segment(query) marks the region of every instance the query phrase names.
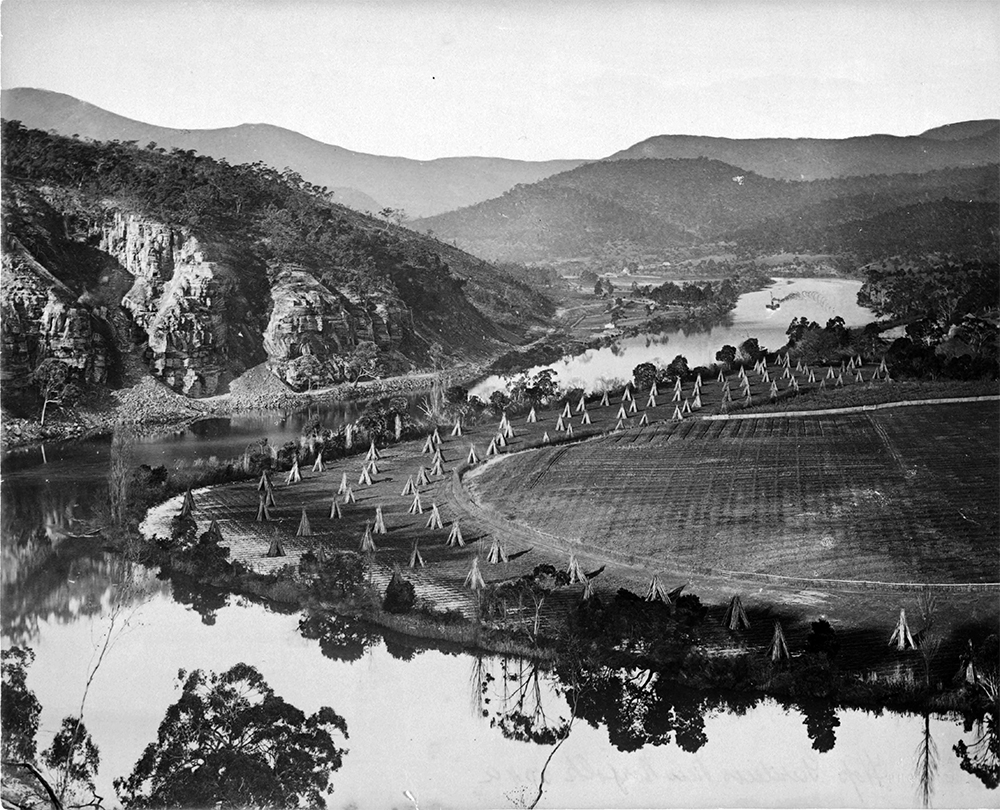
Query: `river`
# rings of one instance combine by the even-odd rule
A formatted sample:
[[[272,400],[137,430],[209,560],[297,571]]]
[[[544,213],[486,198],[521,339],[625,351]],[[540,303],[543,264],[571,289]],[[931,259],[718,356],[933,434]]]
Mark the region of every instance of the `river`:
[[[761,347],[776,350],[787,342],[786,332],[791,321],[803,317],[825,326],[829,319],[840,315],[848,327],[864,325],[874,319],[870,311],[858,305],[857,298],[862,282],[853,280],[820,278],[812,279],[775,278],[775,283],[766,289],[742,295],[726,322],[709,328],[675,329],[658,334],[622,339],[607,347],[589,350],[579,355],[565,357],[556,362],[530,369],[529,375],[548,367],[558,372],[556,379],[563,387],[583,387],[588,393],[620,385],[631,378],[633,367],[648,361],[664,367],[678,355],[685,356],[691,368],[715,362],[715,354],[726,344],[737,346],[750,337],[756,337]],[[471,393],[485,400],[494,391],[504,387],[505,378],[492,376],[476,386]],[[767,309],[772,300],[778,301],[778,309]]]
[[[103,495],[110,446],[102,440],[30,450],[6,459],[2,487],[2,644],[30,646],[37,655],[27,677],[42,706],[38,750],[47,746],[63,717],[77,711],[96,651],[110,634],[111,645],[86,698],[85,721],[102,755],[97,790],[114,806],[113,778],[128,774],[176,696],[177,670],[203,668],[221,671],[242,660],[257,667],[277,693],[307,713],[328,704],[346,719],[350,736],[342,769],[333,774],[330,807],[524,807],[534,802],[545,769],[540,807],[775,806],[914,806],[922,802],[918,755],[930,740],[938,752],[929,787],[931,803],[943,806],[984,806],[997,799],[977,778],[961,770],[952,746],[971,737],[957,717],[837,710],[824,704],[788,705],[772,700],[688,692],[652,681],[640,692],[614,676],[573,722],[559,747],[542,733],[531,742],[508,733],[517,717],[532,717],[533,729],[565,729],[572,715],[566,689],[554,675],[521,662],[427,647],[347,620],[321,620],[243,598],[223,596],[180,581],[165,582],[143,567],[125,564],[75,535],[85,529]],[[178,465],[238,455],[248,443],[265,435],[275,444],[293,438],[310,417],[330,424],[355,417],[350,405],[327,407],[310,415],[269,413],[206,422],[184,431],[142,440],[136,452],[136,463]],[[756,324],[748,316],[770,297],[766,292],[744,296],[732,325],[713,337],[690,336],[714,347],[745,331],[775,344],[764,326],[783,332],[792,316],[821,317],[782,304],[780,320],[762,307]],[[830,282],[810,280],[787,285],[830,316],[840,314],[853,324],[858,313],[828,311]],[[672,351],[689,337],[673,335],[658,351]],[[638,360],[632,354],[615,373],[624,376]],[[846,298],[853,283],[834,282]]]

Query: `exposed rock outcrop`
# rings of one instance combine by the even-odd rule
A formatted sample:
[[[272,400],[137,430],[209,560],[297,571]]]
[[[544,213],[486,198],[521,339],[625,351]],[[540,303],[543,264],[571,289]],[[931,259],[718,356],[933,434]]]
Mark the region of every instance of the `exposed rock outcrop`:
[[[27,129],[17,121],[3,121],[6,168],[3,207],[5,271],[2,281],[4,376],[17,395],[2,402],[13,416],[29,415],[36,407],[42,374],[30,374],[41,365],[47,392],[77,393],[77,382],[133,389],[141,380],[155,380],[165,393],[204,398],[228,391],[230,383],[254,367],[299,390],[418,369],[448,361],[481,361],[521,338],[547,312],[547,300],[494,267],[425,236],[332,203],[328,194],[292,172],[278,172],[262,164],[232,166],[195,153],[138,147],[127,142],[95,143]],[[111,407],[107,393],[84,386],[81,392],[95,408]]]
[[[107,380],[109,360],[109,347],[100,329],[102,318],[91,306],[80,302],[71,290],[35,261],[17,238],[10,238],[3,256],[3,284],[0,290],[2,367],[0,381],[15,394],[27,388],[33,370],[45,358],[55,358],[70,367],[81,382],[101,384]]]
[[[291,265],[274,272],[271,289],[272,306],[270,319],[263,335],[263,343],[271,370],[292,385],[299,386],[305,383],[320,385],[340,382],[345,378],[351,356],[361,343],[370,343],[383,353],[390,354],[399,350],[404,339],[412,335],[412,316],[406,305],[389,291],[382,291],[376,304],[366,306],[347,290],[331,290],[303,268]]]
[[[121,302],[148,343],[147,362],[153,374],[176,391],[195,397],[215,394],[247,366],[262,359],[259,332],[262,313],[249,317],[240,275],[232,265],[234,261],[221,247],[208,247],[188,232],[115,211],[101,230],[100,249],[116,259],[136,280]]]

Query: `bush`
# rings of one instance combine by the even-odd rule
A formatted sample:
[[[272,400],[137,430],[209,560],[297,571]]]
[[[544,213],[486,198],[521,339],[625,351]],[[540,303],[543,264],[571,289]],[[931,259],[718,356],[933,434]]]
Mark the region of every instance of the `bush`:
[[[316,573],[316,580],[313,587],[314,593],[321,598],[326,596],[337,597],[352,593],[364,582],[366,573],[364,562],[359,554],[352,552],[337,552],[324,563],[318,565]]]
[[[184,547],[194,544],[196,539],[197,525],[195,520],[189,515],[183,515],[179,514],[172,519],[170,524],[172,545]]]
[[[383,609],[390,613],[401,614],[409,612],[413,607],[416,600],[414,587],[412,583],[404,579],[399,570],[395,570],[387,587],[383,603]]]
[[[825,654],[831,661],[837,654],[840,647],[840,642],[833,627],[825,620],[821,619],[812,623],[811,630],[806,643],[807,652],[817,654]]]

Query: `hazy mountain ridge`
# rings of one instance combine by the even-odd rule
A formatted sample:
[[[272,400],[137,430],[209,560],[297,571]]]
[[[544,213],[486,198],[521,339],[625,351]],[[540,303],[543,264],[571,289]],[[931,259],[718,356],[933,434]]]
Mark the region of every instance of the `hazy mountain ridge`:
[[[606,160],[710,158],[768,177],[791,180],[808,180],[877,174],[922,173],[938,169],[978,166],[996,162],[1000,151],[1000,122],[991,128],[988,121],[945,125],[918,136],[867,135],[843,139],[735,139],[682,135],[655,136],[609,156]],[[978,133],[971,137],[955,137],[967,131]]]
[[[1000,128],[1000,119],[979,119],[944,125],[924,131],[919,137],[940,140],[961,140],[994,133]]]
[[[528,186],[519,186],[498,199],[416,222],[413,227],[427,229],[479,255],[493,259],[548,262],[584,257],[594,258],[621,247],[639,254],[696,242],[733,241],[750,249],[783,251],[783,238],[800,245],[817,246],[829,241],[828,229],[846,222],[866,219],[900,207],[946,199],[995,204],[1000,194],[997,166],[935,171],[923,174],[880,175],[801,182],[775,180],[714,160],[700,158],[687,160],[646,159],[592,163]],[[947,232],[932,229],[939,239],[947,241]]]
[[[335,199],[346,204],[365,205],[365,198],[372,200],[372,213],[384,206],[403,209],[409,216],[424,216],[468,205],[497,196],[518,183],[530,183],[581,164],[581,160],[533,162],[487,157],[461,157],[419,161],[406,158],[365,154],[315,140],[297,132],[268,124],[243,124],[232,127],[202,130],[161,127],[129,119],[67,95],[33,88],[13,88],[0,93],[2,118],[22,121],[26,127],[97,140],[137,141],[141,147],[152,141],[163,147],[196,151],[234,164],[260,161],[278,169],[290,167],[314,184],[340,190]]]

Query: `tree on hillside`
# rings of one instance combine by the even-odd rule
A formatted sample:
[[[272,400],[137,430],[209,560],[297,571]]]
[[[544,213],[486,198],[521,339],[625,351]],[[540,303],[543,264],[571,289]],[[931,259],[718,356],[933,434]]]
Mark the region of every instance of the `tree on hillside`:
[[[459,385],[452,385],[445,390],[444,394],[446,402],[454,405],[459,404],[464,404],[468,401],[469,391],[465,386]]]
[[[716,353],[715,358],[718,362],[722,363],[729,367],[735,363],[737,355],[737,350],[733,345],[726,344]]]
[[[275,694],[256,668],[241,662],[222,674],[180,671],[181,697],[168,708],[155,741],[148,745],[128,778],[115,779],[115,787],[125,808],[166,807],[283,808],[293,806],[324,807],[332,773],[340,768],[345,750],[336,746],[335,734],[347,736],[347,722],[327,706],[308,716]]]
[[[378,212],[378,216],[387,222],[390,222],[400,227],[403,222],[407,221],[409,218],[404,209],[400,208],[395,208],[386,206]]]
[[[649,362],[644,362],[636,366],[633,370],[633,377],[636,387],[641,389],[650,388],[657,378],[658,371],[655,365]]]
[[[489,404],[494,413],[499,414],[506,410],[510,405],[511,401],[510,398],[505,391],[497,390],[492,393],[489,398]]]
[[[79,388],[74,380],[71,367],[63,361],[52,357],[48,357],[42,360],[34,370],[31,377],[32,381],[36,386],[42,402],[40,424],[44,425],[48,407],[52,405],[61,406],[71,404],[79,394]]]
[[[356,388],[362,376],[377,376],[381,369],[381,358],[375,343],[364,341],[358,343],[354,350],[348,358],[347,371],[351,378],[352,387]]]
[[[666,368],[668,379],[686,379],[690,374],[690,370],[687,359],[681,355],[677,355]]]
[[[530,383],[525,390],[525,396],[527,400],[536,405],[544,401],[551,399],[557,395],[558,386],[554,378],[558,375],[554,369],[548,368],[540,371],[533,376]]]
[[[766,350],[761,348],[756,338],[749,338],[742,342],[738,348],[738,358],[745,361],[755,362],[766,354]]]
[[[820,329],[818,323],[809,321],[805,316],[800,318],[792,320],[786,332],[789,339],[788,342],[789,346],[793,346],[800,341],[807,332],[811,330]]]

